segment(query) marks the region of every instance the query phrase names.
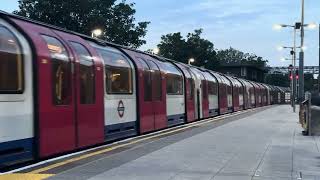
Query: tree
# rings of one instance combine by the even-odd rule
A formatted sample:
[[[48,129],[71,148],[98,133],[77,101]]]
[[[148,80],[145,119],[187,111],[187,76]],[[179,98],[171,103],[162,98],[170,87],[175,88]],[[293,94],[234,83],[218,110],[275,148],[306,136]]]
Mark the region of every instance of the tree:
[[[204,66],[209,69],[213,69],[217,67],[218,64],[216,58],[216,52],[214,49],[214,44],[208,40],[201,38],[202,29],[197,29],[192,33],[188,33],[185,39],[180,32],[168,34],[161,37],[161,41],[158,47],[160,51],[160,55],[180,62],[187,63],[190,58],[194,58],[196,61],[193,65],[200,66]]]
[[[124,0],[117,4],[115,4],[117,0],[19,0],[19,10],[14,12],[15,14],[57,26],[87,35],[91,35],[91,31],[94,29],[99,28],[103,29],[103,35],[99,38],[112,42],[126,46],[137,48],[146,43],[146,41],[142,39],[146,34],[149,22],[140,22],[136,24],[134,16],[136,12],[134,8],[134,3],[128,3]]]
[[[317,88],[315,87],[314,86],[314,82],[315,84],[313,74],[307,73],[305,74],[304,75],[304,80],[305,84],[304,82],[305,88],[304,86],[305,90],[306,91],[312,92]]]
[[[161,41],[160,44],[157,45],[159,49],[159,55],[163,56],[167,58],[182,62],[187,63],[188,59],[187,54],[187,47],[185,39],[182,36],[180,32],[178,32],[176,33],[164,35],[161,37]]]
[[[284,87],[290,87],[290,79],[288,74],[267,74],[266,79],[266,83],[272,85]]]
[[[263,59],[263,58],[254,54],[245,53],[239,50],[233,49],[235,48],[230,47],[229,49],[221,50],[220,49],[217,53],[217,58],[220,62],[220,64],[225,65],[231,64],[242,65],[240,64],[253,65],[259,67],[265,67],[268,61]]]

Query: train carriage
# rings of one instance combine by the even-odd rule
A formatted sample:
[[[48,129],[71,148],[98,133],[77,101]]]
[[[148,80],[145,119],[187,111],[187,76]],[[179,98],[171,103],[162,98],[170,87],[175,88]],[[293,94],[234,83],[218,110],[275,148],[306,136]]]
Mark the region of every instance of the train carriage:
[[[26,161],[33,159],[33,154],[35,150],[33,145],[35,141],[34,132],[35,131],[33,122],[35,117],[34,99],[33,96],[35,93],[33,87],[35,83],[32,74],[34,70],[32,60],[33,60],[32,49],[28,42],[28,39],[12,25],[0,18],[0,55],[1,59],[0,64],[0,126],[0,167]]]
[[[197,118],[195,112],[196,105],[195,98],[195,80],[193,75],[192,74],[190,67],[182,63],[174,62],[174,63],[182,72],[184,76],[184,80],[185,98],[185,104],[186,122],[192,122],[197,120]]]
[[[179,124],[181,124],[185,122],[185,96],[184,81],[184,77],[182,71],[175,66],[175,65],[170,62],[162,62],[162,68],[163,66],[165,72],[166,86],[166,107],[167,115],[168,127],[173,126]]]
[[[29,121],[23,118],[21,123],[15,122],[16,126],[21,124],[28,123],[16,130],[24,132],[25,128],[29,133],[18,139],[29,139],[21,144],[13,147],[7,146],[4,155],[8,157],[14,155],[17,159],[17,154],[21,154],[38,152],[37,156],[41,158],[97,144],[104,142],[103,109],[103,81],[102,64],[97,58],[96,52],[87,42],[75,35],[68,34],[63,32],[38,25],[14,18],[9,21],[17,28],[23,30],[24,36],[28,37],[26,42],[20,33],[15,36],[20,39],[8,39],[7,43],[23,43],[22,49],[29,50],[24,54],[20,54],[19,73],[30,73],[23,76],[19,75],[21,84],[27,84],[26,89],[21,89],[19,93],[15,90],[10,93],[21,97],[28,92],[28,97],[21,99],[21,104],[25,104],[27,99],[33,99],[34,103],[24,108],[29,110],[33,107],[33,111],[28,111],[28,117],[34,117]],[[24,110],[18,109],[12,114],[20,114]],[[11,32],[15,32],[14,28],[10,25],[6,23],[5,28],[12,27]],[[37,144],[31,150],[28,146],[31,144]],[[32,73],[34,79],[29,79]],[[32,67],[28,63],[33,62]],[[9,133],[1,137],[8,136]],[[15,62],[11,58],[10,61]]]
[[[195,114],[197,118],[197,119],[201,119],[204,117],[203,104],[206,104],[206,100],[203,102],[204,97],[207,95],[203,94],[207,92],[203,89],[207,86],[203,86],[203,83],[206,82],[205,78],[199,69],[194,67],[190,67],[190,71],[194,80],[195,86],[194,90],[195,104],[196,104],[195,109]]]
[[[218,97],[219,107],[219,114],[225,114],[233,110],[232,93],[232,89],[231,82],[225,77],[222,74],[211,71],[209,72],[217,79],[218,85],[218,91],[219,99]]]
[[[226,76],[230,81],[232,84],[232,88],[233,96],[232,94],[233,104],[233,111],[235,112],[241,110],[243,110],[244,106],[244,100],[243,102],[244,93],[243,95],[244,91],[243,86],[238,79],[235,78],[230,76]]]
[[[137,70],[137,86],[139,90],[137,92],[139,119],[139,130],[140,134],[146,133],[165,128],[168,126],[167,118],[166,105],[166,78],[164,70],[159,68],[161,68],[160,62],[150,56],[129,49],[121,48],[122,51],[129,56],[131,60],[135,63]]]
[[[219,113],[218,94],[218,83],[216,78],[211,74],[207,71],[203,71],[202,73],[203,73],[207,82],[207,89],[208,107],[208,116],[206,117],[210,117],[217,116]]]
[[[244,87],[244,108],[246,109],[250,109],[254,107],[255,107],[255,98],[254,87],[249,81],[244,79],[239,79],[238,77],[238,79],[242,84]]]
[[[136,73],[136,69],[134,63],[123,53],[119,50],[115,48],[107,46],[102,46],[95,43],[90,42],[91,44],[96,50],[100,56],[103,61],[104,69],[103,67],[104,75],[104,127],[104,135],[106,140],[110,141],[121,138],[132,136],[138,134],[138,129],[137,124],[138,119],[137,108],[137,98]]]
[[[266,96],[267,100],[266,101],[266,105],[271,105],[271,93],[272,89],[270,88],[271,87],[265,84],[261,84],[265,87],[266,91]]]
[[[274,105],[272,104],[277,104],[278,102],[278,91],[277,93],[278,89],[274,86],[270,85],[271,91],[271,104]]]
[[[226,85],[227,101],[228,113],[233,112],[234,107],[233,100],[233,90],[232,83],[230,79],[228,79],[226,75],[221,74],[221,77]]]
[[[259,87],[260,85],[261,93],[261,97],[262,103],[261,101],[261,106],[266,106],[267,104],[267,88],[264,86],[262,85],[264,84],[258,83]]]
[[[278,105],[279,104],[285,104],[286,103],[285,96],[285,90],[281,87],[277,87],[279,86],[275,87],[280,91],[277,92],[280,93],[280,98],[278,93]]]
[[[264,102],[264,106],[266,106],[270,105],[270,87],[268,85],[264,84],[261,83],[260,86],[262,86],[264,89],[264,98],[265,96],[264,100],[265,98]]]
[[[253,85],[254,89],[255,102],[255,106],[253,107],[261,107],[262,103],[262,99],[261,88],[258,84],[258,83],[251,81],[249,82]]]

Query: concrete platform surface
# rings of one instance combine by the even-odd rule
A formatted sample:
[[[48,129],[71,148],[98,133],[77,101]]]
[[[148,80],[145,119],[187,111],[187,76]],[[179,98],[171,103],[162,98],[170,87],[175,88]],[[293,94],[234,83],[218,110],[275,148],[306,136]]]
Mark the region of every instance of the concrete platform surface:
[[[253,180],[291,180],[295,179],[312,180],[320,179],[320,155],[319,151],[320,141],[319,137],[306,137],[301,134],[302,129],[298,123],[298,113],[292,113],[290,106],[285,105],[281,106],[277,106],[255,113],[253,113],[241,119],[227,123],[214,126],[210,125],[203,127],[195,128],[184,131],[177,134],[153,140],[147,143],[143,143],[131,148],[125,148],[118,152],[103,156],[89,162],[77,162],[68,168],[64,167],[62,169],[58,167],[54,170],[48,171],[42,174],[57,174],[48,178],[65,180],[63,179],[118,180]]]

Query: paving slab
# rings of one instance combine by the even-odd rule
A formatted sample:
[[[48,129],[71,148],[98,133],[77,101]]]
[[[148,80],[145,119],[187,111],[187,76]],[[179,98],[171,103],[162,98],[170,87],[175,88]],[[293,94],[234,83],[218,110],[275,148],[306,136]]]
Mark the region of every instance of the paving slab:
[[[159,139],[143,145],[134,149],[115,154],[68,170],[48,179],[81,179],[100,180],[104,179],[115,180],[268,180],[287,180],[298,179],[301,175],[303,179],[320,179],[320,155],[319,151],[320,141],[319,137],[306,137],[301,134],[302,129],[298,122],[298,114],[292,112],[291,106],[284,105],[280,106],[276,106],[229,123],[213,127],[199,127],[180,134]]]

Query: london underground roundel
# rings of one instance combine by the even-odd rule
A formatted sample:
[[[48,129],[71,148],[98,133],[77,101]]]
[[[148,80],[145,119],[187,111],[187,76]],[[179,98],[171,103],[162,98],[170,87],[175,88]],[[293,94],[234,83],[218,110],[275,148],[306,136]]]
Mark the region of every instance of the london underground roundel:
[[[118,109],[117,107],[119,117],[122,118],[124,115],[125,109],[124,104],[122,100],[120,100],[118,104]]]

